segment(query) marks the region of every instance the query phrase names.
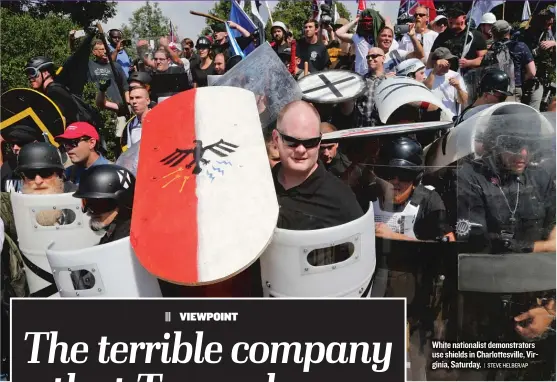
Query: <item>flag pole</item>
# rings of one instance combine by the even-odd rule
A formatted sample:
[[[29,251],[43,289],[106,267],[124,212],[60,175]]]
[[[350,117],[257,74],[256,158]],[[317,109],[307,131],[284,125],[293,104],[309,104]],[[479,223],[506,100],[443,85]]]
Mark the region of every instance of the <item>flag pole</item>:
[[[461,59],[463,59],[467,52],[466,49],[466,42],[468,38],[469,33],[471,24],[471,20],[467,20],[467,28],[465,37],[464,42],[463,50],[461,55]],[[469,13],[471,16],[476,0],[473,0],[471,8]],[[459,69],[459,74],[460,72],[460,67]]]
[[[273,20],[271,11],[269,6],[268,1],[265,1],[265,5],[268,11],[270,22],[271,20],[271,24],[275,23],[273,21]]]
[[[507,1],[503,2],[502,17],[503,21],[505,18],[505,8],[506,2]]]

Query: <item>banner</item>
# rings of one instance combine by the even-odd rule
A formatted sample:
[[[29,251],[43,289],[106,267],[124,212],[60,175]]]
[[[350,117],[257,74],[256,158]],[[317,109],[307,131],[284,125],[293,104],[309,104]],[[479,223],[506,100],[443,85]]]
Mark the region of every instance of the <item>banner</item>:
[[[294,381],[298,382],[351,380],[404,381],[406,368],[405,341],[406,324],[404,299],[379,300],[361,299],[310,300],[284,299],[201,299],[81,300],[77,299],[43,300],[28,299],[12,299],[12,381],[79,382],[160,382],[183,381],[186,375],[188,381],[214,381],[271,382]],[[378,314],[366,314],[370,309]]]

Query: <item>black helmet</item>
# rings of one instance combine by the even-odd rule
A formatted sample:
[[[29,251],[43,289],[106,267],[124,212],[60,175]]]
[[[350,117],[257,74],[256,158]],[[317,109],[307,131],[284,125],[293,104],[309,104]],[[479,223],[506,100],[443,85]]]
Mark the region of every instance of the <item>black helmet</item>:
[[[55,69],[54,64],[52,60],[45,56],[37,56],[30,59],[27,63],[25,67],[26,73],[29,75],[34,76],[37,71],[47,71],[54,75]]]
[[[381,178],[388,180],[393,175],[401,177],[401,173],[405,174],[408,180],[419,181],[424,169],[424,157],[423,150],[420,144],[416,141],[407,137],[397,137],[384,142],[379,149],[377,164],[374,170],[375,174]],[[393,168],[398,168],[395,172]]]
[[[206,37],[199,37],[196,44],[196,49],[198,49],[201,47],[210,47],[211,45],[211,44],[210,40]]]
[[[109,199],[115,201],[119,206],[131,209],[133,204],[134,191],[135,187],[135,177],[130,171],[123,167],[111,164],[104,164],[89,168],[81,177],[78,190],[72,195],[77,198],[88,199]]]
[[[135,81],[139,82],[144,85],[149,85],[152,79],[148,72],[136,71],[136,72],[132,72],[129,76],[128,81],[128,83]]]
[[[36,141],[43,142],[47,140],[39,128],[27,125],[22,125],[18,124],[9,126],[1,130],[1,135],[3,139],[7,142],[12,144],[16,144],[21,147],[25,145]]]
[[[485,73],[480,82],[479,90],[480,94],[492,92],[497,92],[507,96],[511,96],[512,94],[509,90],[511,82],[507,74],[503,71],[499,69],[489,69]]]
[[[29,170],[52,169],[56,169],[63,173],[64,168],[61,157],[61,155],[57,148],[49,143],[43,142],[34,142],[28,144],[21,148],[17,158],[17,165],[15,172],[20,174]]]
[[[504,151],[510,150],[512,145],[509,143],[519,144],[525,140],[538,144],[542,134],[542,125],[540,113],[527,105],[521,104],[503,104],[488,117],[486,128],[480,135],[484,151],[488,153],[497,148]]]

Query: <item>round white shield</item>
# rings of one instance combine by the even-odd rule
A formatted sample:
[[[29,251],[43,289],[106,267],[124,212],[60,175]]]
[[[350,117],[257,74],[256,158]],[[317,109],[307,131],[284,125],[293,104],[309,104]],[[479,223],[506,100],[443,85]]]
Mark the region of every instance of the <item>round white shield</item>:
[[[366,88],[366,82],[362,76],[354,72],[343,70],[335,70],[311,74],[300,79],[298,83],[303,94],[303,99],[309,102],[320,103],[341,103],[358,97],[362,95]]]

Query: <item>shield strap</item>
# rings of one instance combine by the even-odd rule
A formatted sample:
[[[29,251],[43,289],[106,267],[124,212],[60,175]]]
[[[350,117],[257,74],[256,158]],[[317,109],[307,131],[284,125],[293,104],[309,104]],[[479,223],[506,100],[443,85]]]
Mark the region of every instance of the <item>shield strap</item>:
[[[51,274],[39,267],[32,262],[22,253],[22,258],[25,265],[28,268],[35,274],[42,279],[50,284],[42,289],[35,292],[31,293],[31,297],[49,297],[57,293],[58,290],[55,284],[55,280]]]

